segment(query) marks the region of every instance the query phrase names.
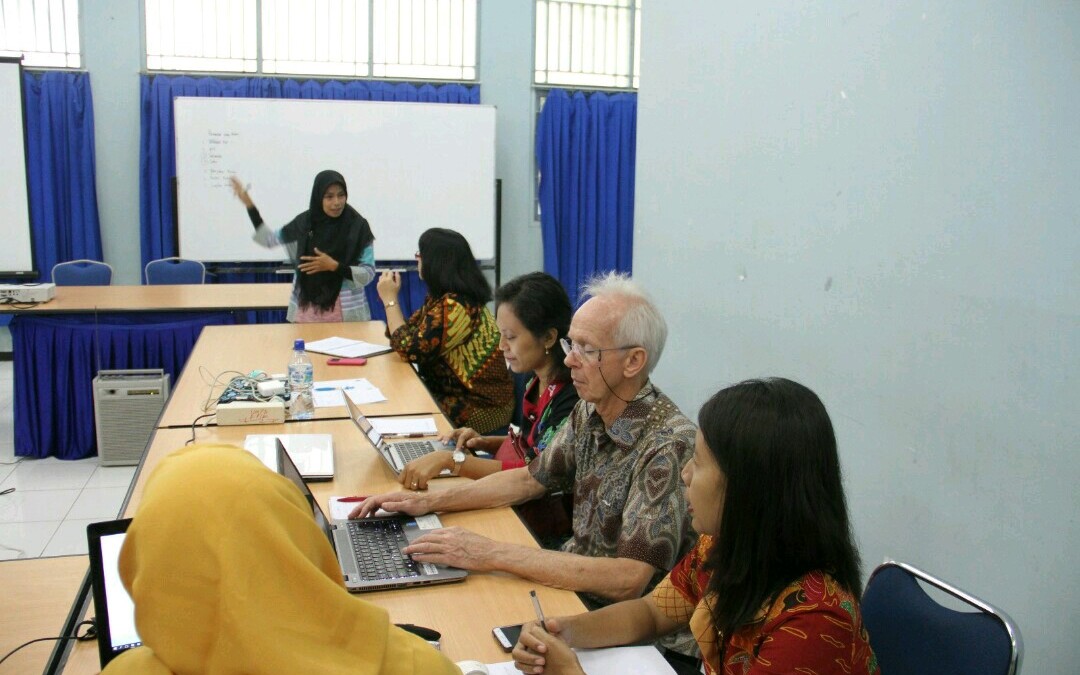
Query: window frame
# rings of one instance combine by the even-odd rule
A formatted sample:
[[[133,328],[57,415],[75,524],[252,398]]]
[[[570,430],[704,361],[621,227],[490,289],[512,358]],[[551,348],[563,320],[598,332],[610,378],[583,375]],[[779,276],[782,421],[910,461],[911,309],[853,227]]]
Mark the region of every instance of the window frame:
[[[376,41],[375,0],[361,0],[367,7],[367,37],[366,61],[340,62],[344,66],[352,66],[367,73],[353,75],[324,72],[292,72],[279,68],[274,72],[264,71],[265,54],[264,45],[263,0],[255,0],[255,70],[224,70],[168,69],[150,68],[147,46],[146,1],[140,2],[142,46],[142,66],[144,72],[156,74],[189,74],[228,78],[250,77],[299,78],[319,81],[332,80],[355,80],[397,82],[462,84],[467,86],[480,85],[480,0],[473,0],[472,14],[475,24],[472,30],[472,50],[465,43],[469,30],[464,30],[462,38],[462,61],[469,55],[475,60],[472,65],[421,64],[435,68],[454,67],[463,73],[471,69],[474,75],[472,79],[439,77],[432,75],[373,75],[377,67],[394,69],[403,66],[407,68],[413,64],[391,63],[375,63]],[[469,11],[465,5],[471,0],[461,0],[463,17],[468,17]],[[286,59],[271,59],[279,64],[290,62]],[[413,0],[392,0],[401,3]]]
[[[546,4],[558,3],[566,5],[591,6],[604,6],[578,0],[533,0],[534,9],[532,13],[533,27],[533,49],[532,88],[537,92],[555,89],[589,92],[596,91],[637,93],[640,85],[640,35],[643,11],[644,11],[643,0],[627,0],[625,7],[629,14],[627,65],[627,85],[597,85],[582,83],[566,83],[546,82],[537,82],[536,75],[541,69],[536,61],[539,32],[536,9],[541,3]],[[538,97],[537,107],[538,115],[542,102]],[[558,73],[567,71],[552,71],[545,68],[544,72],[549,73],[554,72]]]
[[[60,4],[64,15],[64,37],[65,47],[68,47],[68,29],[73,27],[75,31],[75,49],[70,51],[33,51],[28,54],[44,56],[55,56],[64,60],[64,65],[37,63],[27,60],[27,52],[16,50],[0,49],[0,56],[11,58],[22,57],[22,68],[32,71],[57,70],[76,71],[85,70],[83,50],[83,25],[82,0],[61,0]],[[67,18],[68,3],[73,5],[75,16],[73,21]],[[36,6],[40,0],[29,0],[35,15],[40,11]],[[51,18],[47,1],[44,11],[47,18]],[[72,57],[78,62],[74,66],[70,62]],[[50,47],[52,42],[52,34],[50,30]],[[35,20],[35,32],[39,32]]]

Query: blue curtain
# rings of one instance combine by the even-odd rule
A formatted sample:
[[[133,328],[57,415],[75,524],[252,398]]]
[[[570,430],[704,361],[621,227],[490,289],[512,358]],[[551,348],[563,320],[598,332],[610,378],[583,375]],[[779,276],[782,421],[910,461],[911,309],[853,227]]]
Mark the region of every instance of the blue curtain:
[[[177,255],[178,249],[173,225],[174,197],[172,186],[176,174],[172,99],[176,96],[319,99],[459,103],[479,104],[480,98],[479,87],[454,84],[439,85],[354,81],[302,82],[263,77],[226,80],[207,77],[198,79],[186,76],[142,75],[141,80],[140,209],[142,262]],[[416,272],[405,274],[402,297],[403,309],[407,314],[421,305],[426,291]],[[259,273],[250,275],[222,275],[218,282],[246,282],[281,281],[281,276]],[[372,283],[366,290],[374,318],[384,318]],[[256,320],[262,322],[283,320],[284,313],[257,313]]]
[[[633,216],[637,94],[614,94],[594,93],[587,97],[581,92],[571,94],[558,89],[549,91],[538,123],[535,152],[540,174],[539,196],[545,270],[560,280],[576,305],[582,284],[595,274],[610,271],[632,272]]]
[[[92,100],[89,74],[53,71],[38,73],[24,72],[24,107],[26,116],[28,181],[35,264],[43,280],[49,280],[52,267],[57,263],[75,259],[102,259],[101,235],[96,197],[94,127]]]
[[[43,457],[54,455],[62,459],[78,459],[94,455],[96,451],[95,417],[92,381],[99,369],[163,368],[170,376],[170,386],[174,386],[204,325],[230,325],[235,321],[230,313],[140,313],[136,314],[104,314],[89,320],[84,316],[63,317],[23,314],[17,315],[11,325],[14,354],[14,402],[15,452],[16,456]]]

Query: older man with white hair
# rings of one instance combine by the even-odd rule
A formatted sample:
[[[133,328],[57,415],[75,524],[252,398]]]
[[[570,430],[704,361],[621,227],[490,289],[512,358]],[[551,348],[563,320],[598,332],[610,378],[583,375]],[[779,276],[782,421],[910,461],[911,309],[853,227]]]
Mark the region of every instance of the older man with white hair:
[[[694,541],[679,471],[693,455],[696,427],[649,379],[666,343],[666,321],[638,285],[626,276],[614,273],[595,279],[584,289],[588,299],[575,314],[563,345],[573,384],[581,398],[564,426],[541,454],[526,467],[496,473],[468,484],[433,492],[398,492],[368,498],[351,516],[364,517],[380,508],[414,514],[475,509],[519,504],[555,492],[573,492],[573,536],[557,552],[494,541],[461,528],[448,528],[425,535],[404,550],[418,560],[479,571],[502,570],[546,585],[582,592],[586,601],[595,606],[637,597],[652,589]]]

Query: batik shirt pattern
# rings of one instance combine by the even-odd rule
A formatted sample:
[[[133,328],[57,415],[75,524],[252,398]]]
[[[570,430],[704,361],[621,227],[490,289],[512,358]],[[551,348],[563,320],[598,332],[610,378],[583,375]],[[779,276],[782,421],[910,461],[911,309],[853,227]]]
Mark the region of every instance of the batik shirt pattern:
[[[778,673],[796,673],[802,675],[880,675],[876,658],[871,650],[856,599],[827,574],[814,572],[805,575],[782,590],[775,600],[763,606],[754,621],[732,635],[724,648],[722,667],[719,644],[721,639],[713,622],[705,592],[711,575],[702,567],[715,541],[710,536],[702,535],[697,544],[653,590],[653,600],[662,612],[677,622],[688,623],[699,646],[707,675],[762,675]]]

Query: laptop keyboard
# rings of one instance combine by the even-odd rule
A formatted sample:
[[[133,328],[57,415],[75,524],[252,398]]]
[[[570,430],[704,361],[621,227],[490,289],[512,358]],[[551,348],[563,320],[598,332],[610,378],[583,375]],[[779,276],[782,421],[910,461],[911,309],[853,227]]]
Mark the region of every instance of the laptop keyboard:
[[[365,581],[416,577],[421,575],[420,565],[400,550],[408,544],[400,521],[394,520],[365,522],[361,521],[348,521],[348,531],[358,564],[360,577]]]
[[[430,453],[435,449],[429,441],[406,441],[404,442],[395,442],[394,446],[398,451],[405,464],[406,463]]]

